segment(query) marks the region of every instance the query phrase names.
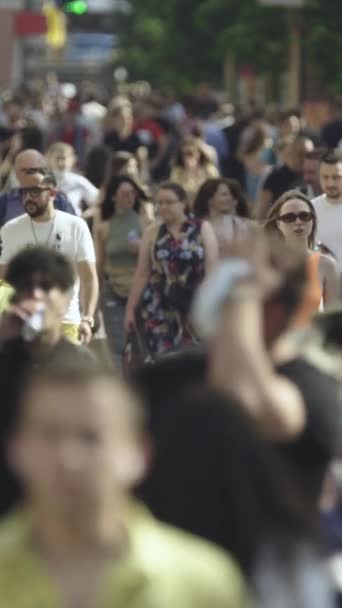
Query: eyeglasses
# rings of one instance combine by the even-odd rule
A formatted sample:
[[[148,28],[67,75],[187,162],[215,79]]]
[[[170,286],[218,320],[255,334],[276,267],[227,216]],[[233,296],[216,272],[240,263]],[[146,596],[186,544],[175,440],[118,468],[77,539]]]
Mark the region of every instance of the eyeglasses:
[[[286,223],[292,223],[296,222],[297,218],[303,223],[307,223],[312,220],[314,216],[312,212],[308,212],[302,211],[303,212],[296,213],[292,212],[286,213],[278,217],[278,220],[283,222]]]
[[[28,195],[32,197],[33,198],[38,198],[41,194],[42,192],[51,190],[51,187],[24,187],[19,189],[20,197],[24,198]]]

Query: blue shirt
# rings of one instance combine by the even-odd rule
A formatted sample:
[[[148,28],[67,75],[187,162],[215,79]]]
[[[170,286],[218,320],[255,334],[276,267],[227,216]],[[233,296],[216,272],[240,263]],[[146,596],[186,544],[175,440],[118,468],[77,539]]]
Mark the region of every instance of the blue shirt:
[[[0,228],[9,221],[21,215],[25,214],[25,211],[19,189],[15,188],[10,191],[0,195]],[[61,192],[57,192],[54,202],[55,208],[73,215],[75,215],[74,209],[65,194]]]

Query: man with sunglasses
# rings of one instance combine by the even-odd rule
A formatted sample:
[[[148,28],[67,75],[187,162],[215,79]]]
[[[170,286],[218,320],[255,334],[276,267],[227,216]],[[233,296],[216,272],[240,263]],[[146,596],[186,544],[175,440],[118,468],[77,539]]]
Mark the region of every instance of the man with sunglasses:
[[[65,334],[75,340],[79,339],[84,343],[88,344],[92,337],[92,330],[94,326],[94,316],[98,298],[98,280],[96,270],[94,245],[88,226],[84,220],[55,209],[54,204],[56,193],[56,183],[53,174],[47,172],[32,174],[27,181],[27,186],[21,189],[21,195],[26,213],[12,220],[2,227],[0,234],[0,276],[4,275],[8,264],[13,256],[26,246],[44,246],[66,255],[76,269],[77,278],[74,284],[70,304],[63,321]]]
[[[26,149],[18,154],[15,161],[15,174],[19,187],[13,189],[8,192],[0,194],[0,228],[7,222],[25,213],[23,202],[21,195],[20,188],[26,187],[30,182],[30,177],[35,174],[44,172],[46,165],[46,161],[43,155],[36,150]],[[75,211],[64,193],[60,192],[56,192],[54,203],[55,208],[74,215]]]

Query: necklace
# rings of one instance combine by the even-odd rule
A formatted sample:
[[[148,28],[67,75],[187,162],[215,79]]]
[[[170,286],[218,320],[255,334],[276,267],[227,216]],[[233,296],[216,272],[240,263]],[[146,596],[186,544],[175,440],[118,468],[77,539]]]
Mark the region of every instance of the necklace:
[[[38,240],[35,228],[34,223],[30,217],[31,229],[32,233],[36,244],[38,245],[43,244],[47,246],[49,245],[50,239],[52,235],[55,224],[56,215],[55,215],[51,224],[49,232],[46,241],[42,243]]]

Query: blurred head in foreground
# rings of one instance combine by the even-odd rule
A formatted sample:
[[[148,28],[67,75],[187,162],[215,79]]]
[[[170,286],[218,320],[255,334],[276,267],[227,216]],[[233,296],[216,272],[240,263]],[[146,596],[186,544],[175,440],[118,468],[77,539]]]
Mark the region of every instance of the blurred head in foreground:
[[[124,386],[93,366],[76,364],[65,360],[51,370],[30,376],[23,387],[12,416],[9,433],[8,450],[10,465],[21,483],[30,508],[57,517],[67,517],[80,526],[105,509],[112,509],[124,499],[132,486],[142,477],[145,467],[141,436],[143,418],[140,407],[133,396]]]

